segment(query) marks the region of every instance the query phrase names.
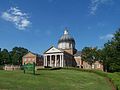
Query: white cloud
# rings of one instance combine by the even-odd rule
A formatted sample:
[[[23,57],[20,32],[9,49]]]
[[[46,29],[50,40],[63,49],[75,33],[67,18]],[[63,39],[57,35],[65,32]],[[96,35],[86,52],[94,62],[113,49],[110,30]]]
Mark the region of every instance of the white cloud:
[[[28,15],[27,14],[22,12],[18,7],[11,7],[10,9],[4,12],[3,11],[1,17],[5,20],[13,23],[16,27],[17,28],[21,30],[23,30],[27,28],[31,23],[28,19],[29,19]]]
[[[100,6],[101,5],[103,5],[112,1],[113,0],[91,0],[90,9],[90,14],[95,15],[96,13],[96,12]]]
[[[98,37],[102,40],[109,40],[113,38],[113,34],[108,34],[104,36],[103,36]]]

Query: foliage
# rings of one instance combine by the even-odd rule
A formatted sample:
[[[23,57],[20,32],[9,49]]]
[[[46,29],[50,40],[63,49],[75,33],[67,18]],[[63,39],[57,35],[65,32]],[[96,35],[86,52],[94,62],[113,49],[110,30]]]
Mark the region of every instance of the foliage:
[[[114,35],[114,36],[111,41],[108,41],[108,42],[104,44],[104,49],[103,47],[102,53],[105,55],[101,56],[104,58],[104,62],[105,70],[113,72],[118,71],[120,71],[120,28]]]
[[[82,57],[81,55],[82,59],[83,60],[87,62],[88,62],[91,66],[93,62],[94,63],[96,61],[100,61],[100,57],[101,55],[100,54],[101,50],[99,48],[98,50],[96,46],[95,48],[89,47],[84,47],[82,50]]]
[[[1,64],[6,64],[10,63],[10,57],[9,53],[7,49],[3,49],[0,53],[0,64],[3,65]]]
[[[60,67],[50,68],[46,67],[44,68],[40,68],[36,70],[60,70],[62,68]]]
[[[22,59],[23,55],[24,55],[29,51],[27,49],[20,47],[15,47],[11,50],[13,51],[10,51],[10,52],[6,49],[1,50],[1,47],[0,50],[0,65],[8,64],[21,65],[22,63]]]
[[[2,60],[1,53],[1,47],[0,49],[0,66],[2,64]]]
[[[120,70],[120,28],[114,35],[114,37],[106,43],[104,44],[104,48],[102,49],[93,48],[89,47],[86,47],[82,49],[82,60],[86,61],[87,62],[91,65],[93,65],[91,64],[95,62],[93,61],[100,60],[98,61],[103,62],[104,68],[105,71],[112,72],[119,72]]]
[[[14,47],[10,53],[12,61],[12,64],[17,65],[15,64],[20,65],[22,65],[22,58],[27,52],[28,54],[28,50],[24,48],[20,47]]]

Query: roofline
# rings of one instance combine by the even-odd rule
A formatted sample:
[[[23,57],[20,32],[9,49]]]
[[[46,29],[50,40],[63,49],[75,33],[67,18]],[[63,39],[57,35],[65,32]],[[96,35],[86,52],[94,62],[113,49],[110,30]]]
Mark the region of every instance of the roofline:
[[[65,52],[53,46],[50,47],[50,48],[46,50],[43,54],[46,54],[47,51],[54,47],[55,48],[61,51],[61,52]]]

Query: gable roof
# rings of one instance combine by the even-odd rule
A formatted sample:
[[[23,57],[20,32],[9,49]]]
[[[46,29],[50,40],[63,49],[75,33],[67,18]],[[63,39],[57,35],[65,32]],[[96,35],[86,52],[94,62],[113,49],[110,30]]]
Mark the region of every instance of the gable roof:
[[[51,46],[49,49],[44,52],[44,54],[51,53],[61,53],[65,51],[59,50],[60,49],[53,47],[55,46]]]
[[[32,52],[28,52],[27,54],[22,57],[27,57],[31,56],[36,57],[34,56],[38,57],[42,57],[43,56]]]
[[[82,54],[82,52],[81,51],[77,51],[77,53],[73,55],[76,57],[83,55]]]
[[[22,57],[27,57],[31,56],[35,57],[36,55],[30,52],[27,53],[27,54]]]

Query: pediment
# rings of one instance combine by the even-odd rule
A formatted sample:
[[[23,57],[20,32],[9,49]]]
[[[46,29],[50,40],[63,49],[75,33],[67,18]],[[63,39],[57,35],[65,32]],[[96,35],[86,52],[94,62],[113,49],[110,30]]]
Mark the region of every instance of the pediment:
[[[48,49],[45,53],[47,54],[48,53],[59,53],[64,52],[60,50],[52,46],[52,47]]]
[[[37,56],[32,53],[31,52],[27,53],[24,57],[34,57]]]

